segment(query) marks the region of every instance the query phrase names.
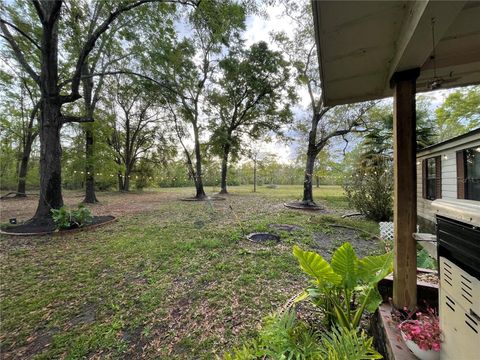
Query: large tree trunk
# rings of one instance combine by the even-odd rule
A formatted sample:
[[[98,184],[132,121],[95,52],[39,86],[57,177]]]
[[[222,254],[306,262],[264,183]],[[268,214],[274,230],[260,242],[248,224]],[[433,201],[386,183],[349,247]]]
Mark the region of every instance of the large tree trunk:
[[[38,206],[35,215],[31,221],[35,223],[52,224],[51,211],[49,210],[62,208],[63,204],[61,177],[61,153],[60,132],[63,122],[61,111],[62,101],[59,93],[58,80],[58,19],[60,8],[57,3],[51,2],[45,7],[47,20],[42,23],[43,28],[41,44],[42,51],[40,79],[41,89],[40,121],[39,128],[40,150],[40,194]]]
[[[316,205],[313,199],[313,195],[312,182],[314,167],[316,155],[315,152],[308,151],[307,154],[307,159],[306,163],[304,179],[303,195],[302,204],[309,206],[314,206]]]
[[[28,168],[28,164],[34,139],[34,137],[30,134],[28,134],[22,154],[19,171],[19,176],[18,181],[17,192],[16,197],[26,197],[26,179]]]
[[[230,148],[229,144],[225,145],[223,150],[224,150],[222,159],[221,172],[221,187],[220,194],[227,194],[227,179],[228,163],[228,159]]]
[[[36,222],[50,222],[51,218],[50,209],[58,209],[63,206],[63,202],[61,180],[61,156],[60,131],[62,124],[60,105],[57,103],[42,99],[40,122],[41,121],[39,134],[40,138],[40,198],[36,212],[32,220]]]
[[[92,124],[85,124],[85,194],[84,203],[98,203],[95,192],[95,180],[94,175],[95,170],[94,163],[94,135],[92,127]],[[94,111],[94,106],[92,97],[93,87],[93,81],[91,77],[86,77],[82,82],[83,86],[84,102],[87,116],[93,119]],[[86,60],[82,68],[82,74],[86,76],[90,75],[87,61]]]
[[[85,153],[86,157],[85,162],[85,197],[83,201],[85,203],[98,203],[95,192],[95,187],[94,170],[95,172],[94,163],[94,137],[93,132],[91,128],[91,124],[86,124],[85,137]]]
[[[311,129],[309,133],[309,138],[307,152],[307,156],[304,179],[304,184],[302,204],[308,206],[316,206],[316,205],[313,199],[313,193],[312,184],[315,160],[320,150],[317,146],[317,129],[320,118],[317,114],[314,114],[312,120],[312,125]]]
[[[204,191],[202,174],[201,153],[199,137],[199,131],[197,126],[194,126],[195,147],[196,167],[196,174],[195,181],[196,193],[195,198],[200,199],[202,199],[206,197],[205,191]]]

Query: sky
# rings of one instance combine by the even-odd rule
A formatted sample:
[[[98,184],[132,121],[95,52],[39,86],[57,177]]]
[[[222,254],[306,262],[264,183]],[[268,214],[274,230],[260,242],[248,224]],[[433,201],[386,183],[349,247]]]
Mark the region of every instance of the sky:
[[[281,6],[273,7],[271,6],[266,8],[267,18],[256,15],[248,15],[246,23],[247,29],[245,34],[246,44],[248,46],[259,41],[264,41],[268,43],[270,47],[279,50],[275,43],[271,42],[270,35],[271,31],[283,31],[291,35],[294,24],[288,17],[282,15],[283,10]],[[276,141],[261,144],[260,147],[266,152],[276,154],[280,162],[288,163],[298,155],[298,151],[307,147],[306,138],[304,143],[298,141],[288,145],[284,143]],[[444,100],[452,90],[439,90],[421,94],[430,98],[431,106],[431,111],[434,112],[437,107],[442,104]],[[308,94],[306,89],[300,89],[298,93],[300,99],[299,102],[302,107],[308,106],[309,102]],[[345,145],[343,140],[337,139],[331,148],[331,150],[343,154],[343,149]],[[352,142],[347,149],[347,151],[351,150],[356,142]],[[295,111],[295,116],[303,116],[299,110]],[[341,154],[336,158],[342,157]]]

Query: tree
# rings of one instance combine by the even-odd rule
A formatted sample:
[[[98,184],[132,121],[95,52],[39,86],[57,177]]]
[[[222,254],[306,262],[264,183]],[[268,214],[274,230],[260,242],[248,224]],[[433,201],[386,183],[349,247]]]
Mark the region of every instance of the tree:
[[[60,131],[64,124],[74,122],[90,122],[94,120],[87,116],[78,117],[65,114],[63,109],[66,104],[71,104],[81,98],[80,87],[84,65],[99,39],[109,28],[112,23],[124,13],[154,0],[141,0],[134,2],[128,2],[111,6],[106,17],[100,21],[86,40],[75,58],[73,70],[64,81],[60,81],[59,66],[59,42],[61,27],[63,0],[49,1],[32,0],[27,6],[33,8],[36,15],[36,23],[41,28],[39,33],[29,31],[28,26],[16,16],[17,7],[24,4],[3,5],[1,10],[0,25],[2,36],[15,54],[16,59],[23,69],[39,87],[41,95],[40,104],[40,124],[39,128],[40,148],[40,194],[38,207],[31,222],[38,223],[51,223],[50,209],[57,209],[63,206],[63,202],[61,182],[61,154]],[[34,52],[38,61],[29,61],[25,54],[28,50]],[[29,42],[29,48],[25,49],[21,44]]]
[[[480,86],[473,86],[475,87],[466,88],[457,90],[449,94],[442,105],[435,110],[439,135],[439,140],[443,141],[470,131],[480,126]]]
[[[13,135],[12,141],[18,142],[17,153],[17,186],[16,197],[26,197],[26,180],[30,156],[34,142],[38,135],[38,125],[37,120],[39,113],[38,93],[35,88],[35,84],[32,84],[29,78],[24,76],[26,74],[9,74],[3,71],[0,75],[5,86],[3,97],[2,106],[5,112],[9,115],[1,125]]]
[[[118,182],[120,191],[129,191],[131,178],[137,164],[142,159],[144,168],[146,167],[145,162],[156,154],[169,150],[169,142],[168,131],[162,125],[157,100],[155,93],[149,92],[144,83],[134,79],[123,77],[116,77],[109,87],[109,96],[112,116],[109,129],[108,141],[114,152],[118,170]]]
[[[284,101],[287,96],[293,99],[293,90],[288,88],[289,72],[287,63],[283,58],[280,52],[270,50],[265,42],[260,42],[252,45],[247,51],[235,51],[220,62],[221,73],[217,88],[209,96],[213,117],[211,123],[213,134],[211,140],[217,153],[221,156],[222,161],[221,172],[221,194],[227,194],[227,178],[228,160],[231,153],[237,154],[244,139],[256,140],[269,131],[279,133],[282,126],[292,118],[289,103]]]
[[[305,167],[303,196],[301,204],[306,207],[318,207],[313,199],[312,183],[315,164],[318,155],[322,152],[332,139],[339,137],[344,137],[349,133],[363,129],[364,121],[363,115],[373,104],[369,103],[354,105],[348,105],[337,107],[332,111],[330,107],[324,106],[321,96],[321,87],[319,83],[319,69],[313,31],[313,18],[310,4],[300,5],[295,2],[285,1],[285,11],[295,25],[292,37],[282,32],[274,34],[274,39],[288,56],[294,68],[297,85],[307,91],[309,100],[306,119],[300,125],[299,129],[301,134],[308,134],[308,140],[306,152],[307,156]],[[329,111],[331,115],[326,116]]]
[[[238,41],[239,33],[244,27],[245,15],[244,8],[240,5],[224,0],[201,2],[197,9],[189,17],[192,34],[192,41],[186,40],[179,42],[170,55],[170,70],[166,75],[167,82],[173,89],[174,96],[168,99],[170,111],[176,125],[177,134],[186,155],[190,173],[194,180],[196,189],[195,198],[202,199],[206,197],[203,184],[201,135],[205,127],[204,125],[205,115],[201,106],[205,97],[208,88],[211,84],[212,73],[216,70],[218,61],[224,56],[225,49],[229,47],[231,43]],[[194,148],[192,157],[183,139],[188,133],[179,122],[189,125],[193,134]]]

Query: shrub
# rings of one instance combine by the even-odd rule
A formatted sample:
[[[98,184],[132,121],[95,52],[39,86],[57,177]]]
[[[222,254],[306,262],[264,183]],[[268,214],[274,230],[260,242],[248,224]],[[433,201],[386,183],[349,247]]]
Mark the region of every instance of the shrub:
[[[65,206],[59,209],[51,209],[52,217],[55,224],[58,229],[68,229],[74,227],[82,227],[91,223],[93,219],[93,217],[89,209],[82,204],[80,204],[77,209],[68,210]]]
[[[382,298],[377,288],[378,282],[391,272],[393,267],[393,252],[377,256],[367,256],[362,259],[358,259],[350,243],[345,243],[334,252],[330,265],[321,255],[314,252],[305,251],[294,245],[293,253],[299,262],[301,269],[312,278],[312,286],[308,287],[303,294],[298,297],[297,301],[308,299],[315,305],[322,309],[327,318],[327,322],[351,329],[357,329],[364,311],[374,312],[382,302]]]
[[[348,177],[343,186],[350,204],[367,217],[376,221],[387,221],[391,219],[393,215],[393,179],[391,165],[389,161],[365,161],[357,164],[354,168],[351,175]]]
[[[307,323],[297,320],[296,315],[292,310],[281,315],[271,315],[266,318],[257,339],[249,342],[240,347],[235,349],[232,353],[223,355],[225,360],[279,359],[317,360],[372,359],[382,359],[381,355],[377,353],[373,347],[373,338],[368,338],[365,332],[358,333],[354,330],[334,328],[331,333],[323,334],[312,330]]]

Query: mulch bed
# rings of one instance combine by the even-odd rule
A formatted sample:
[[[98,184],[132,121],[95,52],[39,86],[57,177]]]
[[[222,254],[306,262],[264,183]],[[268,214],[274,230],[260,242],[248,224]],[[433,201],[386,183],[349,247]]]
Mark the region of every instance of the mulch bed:
[[[222,201],[226,200],[226,198],[215,196],[211,197],[207,197],[201,198],[192,197],[182,198],[178,199],[181,201],[190,201],[194,202],[209,201]]]
[[[6,235],[23,236],[46,235],[54,233],[57,234],[64,234],[93,229],[107,224],[116,221],[116,217],[109,215],[104,216],[94,216],[91,223],[89,225],[79,228],[75,228],[57,231],[53,222],[37,223],[32,223],[28,221],[23,224],[13,226],[9,225],[2,227],[0,233]]]
[[[303,204],[302,202],[291,202],[289,203],[284,203],[284,206],[288,208],[297,210],[314,211],[321,211],[327,213],[327,211],[324,207],[317,205],[314,206],[310,205]]]

